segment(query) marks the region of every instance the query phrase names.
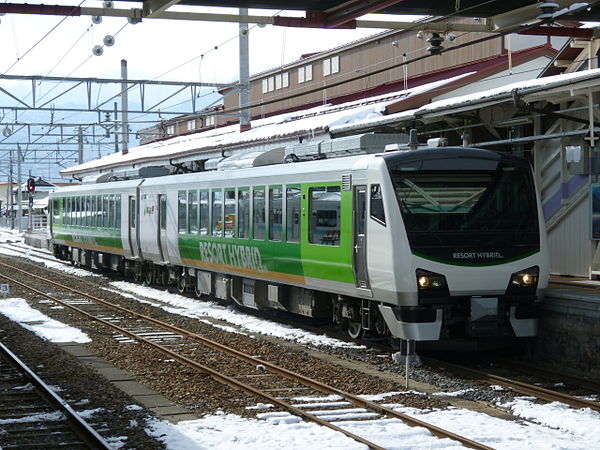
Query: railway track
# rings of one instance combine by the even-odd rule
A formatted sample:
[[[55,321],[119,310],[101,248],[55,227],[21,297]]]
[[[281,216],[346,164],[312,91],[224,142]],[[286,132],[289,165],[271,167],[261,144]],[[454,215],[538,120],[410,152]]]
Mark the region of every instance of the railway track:
[[[546,388],[533,384],[523,382],[463,366],[449,362],[438,360],[433,358],[423,357],[422,359],[425,364],[440,369],[450,371],[455,374],[493,385],[499,385],[503,387],[508,388],[520,394],[533,397],[550,402],[560,402],[568,405],[574,408],[588,408],[600,412],[600,403]],[[556,373],[550,374],[546,371],[529,368],[529,373],[541,377],[556,377]],[[597,387],[597,383],[591,382],[586,385],[584,380],[579,379],[578,384],[592,390]]]
[[[434,436],[455,440],[470,448],[485,449],[489,447],[381,405],[286,369],[203,337],[189,331],[110,303],[105,300],[5,264],[0,263],[0,270],[19,274],[19,280],[2,274],[0,277],[53,301],[113,330],[116,338],[122,341],[132,340],[145,345],[186,366],[208,375],[214,380],[267,402],[283,411],[337,431],[373,449],[381,449],[378,445],[335,424],[334,420],[325,419],[322,411],[310,411],[311,406],[299,404],[294,398],[298,396],[334,395],[342,399],[336,407],[343,405],[346,410],[362,416],[363,420],[376,419],[384,417],[398,419],[411,426],[427,428]],[[50,285],[71,295],[71,300],[61,300],[32,286],[31,278],[45,286]],[[337,409],[330,415],[343,418],[344,410]]]
[[[19,253],[24,256],[29,256],[34,253],[35,258],[50,261],[56,263],[62,264],[69,265],[69,264],[57,259],[53,256],[51,252],[37,249],[27,246],[25,247],[16,243],[12,242],[8,242],[0,244],[11,250],[11,251]]]
[[[45,449],[60,448],[76,449],[80,448],[107,449],[111,448],[97,432],[91,427],[62,399],[28,367],[4,345],[0,342],[0,420],[2,424],[2,431],[0,435],[0,448],[4,449],[41,448]]]

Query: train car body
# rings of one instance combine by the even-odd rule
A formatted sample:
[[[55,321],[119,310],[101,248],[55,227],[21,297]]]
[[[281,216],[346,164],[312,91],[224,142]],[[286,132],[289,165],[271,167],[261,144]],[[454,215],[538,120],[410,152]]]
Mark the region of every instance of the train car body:
[[[149,282],[176,283],[181,291],[192,287],[198,296],[211,295],[257,309],[279,309],[311,317],[324,317],[345,325],[353,337],[365,331],[418,341],[525,337],[537,334],[537,303],[542,300],[548,280],[548,254],[541,210],[529,163],[519,158],[486,150],[458,148],[437,148],[379,154],[225,171],[196,173],[79,186],[52,193],[52,241],[56,255],[83,264],[122,270]],[[104,228],[104,212],[97,212],[99,206],[111,212]]]

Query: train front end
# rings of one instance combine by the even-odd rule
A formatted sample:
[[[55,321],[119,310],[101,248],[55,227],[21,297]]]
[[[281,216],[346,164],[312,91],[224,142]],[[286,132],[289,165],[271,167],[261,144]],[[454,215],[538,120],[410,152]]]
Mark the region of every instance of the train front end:
[[[543,218],[530,165],[526,160],[509,155],[480,149],[452,148],[439,148],[392,154],[384,156],[393,189],[393,196],[404,226],[392,231],[394,241],[404,241],[404,247],[410,249],[408,258],[403,256],[395,270],[404,272],[397,279],[398,293],[397,306],[379,306],[393,335],[401,338],[421,341],[460,340],[481,341],[536,336],[538,326],[538,304],[543,298],[548,281],[549,266]]]

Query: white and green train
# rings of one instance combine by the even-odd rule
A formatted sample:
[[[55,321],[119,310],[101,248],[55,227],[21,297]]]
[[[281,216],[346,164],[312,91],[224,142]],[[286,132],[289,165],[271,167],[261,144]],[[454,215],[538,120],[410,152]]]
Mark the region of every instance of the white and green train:
[[[478,340],[534,336],[537,331],[537,306],[547,286],[549,265],[543,218],[529,162],[513,156],[486,150],[448,147],[395,152],[222,171],[212,171],[79,185],[58,190],[51,194],[51,230],[54,255],[80,265],[117,270],[149,283],[176,284],[181,292],[193,288],[198,296],[207,295],[236,302],[249,308],[283,310],[310,317],[327,318],[346,327],[352,337],[366,332],[419,341]]]

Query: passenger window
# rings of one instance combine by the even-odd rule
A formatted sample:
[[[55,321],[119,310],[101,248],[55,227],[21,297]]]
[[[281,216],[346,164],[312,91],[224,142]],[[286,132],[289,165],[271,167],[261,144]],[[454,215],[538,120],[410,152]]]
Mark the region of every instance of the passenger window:
[[[191,234],[198,234],[198,191],[188,191],[188,222],[189,228],[188,232]]]
[[[269,190],[269,239],[273,241],[281,241],[282,229],[282,218],[283,214],[282,209],[282,187],[271,187]]]
[[[223,235],[223,199],[221,190],[212,190],[212,236],[219,237]]]
[[[319,187],[310,189],[310,206],[311,214],[309,230],[309,242],[315,244],[339,246],[340,238],[340,222],[341,194],[339,186],[331,186],[329,187]]]
[[[97,203],[96,222],[96,226],[98,227],[102,227],[102,199],[101,195],[96,197]]]
[[[121,195],[116,195],[115,208],[116,220],[115,222],[117,230],[121,228]]]
[[[208,191],[200,191],[200,200],[199,211],[200,215],[199,222],[199,234],[203,236],[208,236],[209,220],[209,200]]]
[[[130,209],[129,213],[130,217],[130,228],[135,228],[136,226],[136,200],[134,197],[130,197]],[[100,202],[99,204],[100,207]],[[100,201],[100,197],[99,200]]]
[[[89,215],[90,213],[90,226],[92,227],[96,227],[96,211],[97,205],[96,200],[96,196],[92,196],[90,200],[90,210]]]
[[[85,200],[85,211],[84,215],[85,219],[85,226],[91,226],[91,197],[86,195]]]
[[[58,223],[60,215],[60,203],[59,199],[53,199],[52,204],[52,214],[53,222],[54,224]]]
[[[225,237],[231,238],[235,236],[236,217],[235,212],[236,205],[235,192],[234,190],[226,190],[225,193],[224,217],[225,223]]]
[[[77,211],[77,225],[80,226],[82,225],[81,220],[81,219],[83,216],[81,212],[82,204],[82,199],[81,197],[77,197],[77,207],[76,205]]]
[[[187,191],[178,191],[178,234],[185,234],[187,227]]]
[[[111,228],[115,228],[115,197],[116,196],[112,195],[109,198],[109,227]]]
[[[381,186],[379,184],[371,185],[370,208],[370,214],[371,218],[384,225],[386,224],[386,220],[382,196]]]
[[[288,186],[286,190],[286,236],[287,242],[298,243],[300,240],[300,229],[301,207],[301,195],[299,186]]]
[[[241,190],[241,188],[238,192],[238,237],[246,240],[249,236],[250,207],[249,202],[249,192],[247,189]]]
[[[264,186],[259,188],[253,188],[253,238],[257,240],[263,240],[265,231],[265,195]]]
[[[159,216],[160,224],[160,229],[165,230],[166,230],[167,210],[166,197],[165,195],[161,195],[159,196],[159,200],[160,218]]]
[[[103,199],[103,226],[105,227],[109,227],[109,196],[104,194]]]

